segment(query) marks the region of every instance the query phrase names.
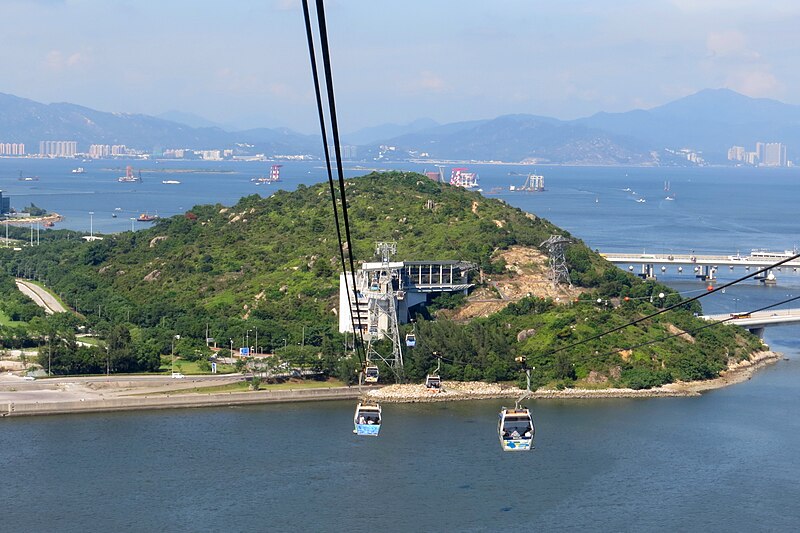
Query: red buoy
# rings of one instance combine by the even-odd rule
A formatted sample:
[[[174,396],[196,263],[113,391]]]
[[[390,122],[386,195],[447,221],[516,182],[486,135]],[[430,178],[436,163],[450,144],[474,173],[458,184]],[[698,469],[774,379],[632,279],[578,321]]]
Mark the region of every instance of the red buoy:
[[[707,290],[709,291],[713,291],[714,289],[712,285],[708,285]]]

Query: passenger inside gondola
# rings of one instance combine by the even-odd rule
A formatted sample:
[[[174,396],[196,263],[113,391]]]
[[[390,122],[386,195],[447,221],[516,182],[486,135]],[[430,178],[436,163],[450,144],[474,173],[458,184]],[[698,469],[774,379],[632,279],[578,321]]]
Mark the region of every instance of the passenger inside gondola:
[[[532,429],[530,423],[525,420],[512,420],[506,419],[503,430],[503,438],[508,439],[518,439],[522,438],[529,439],[532,435]]]

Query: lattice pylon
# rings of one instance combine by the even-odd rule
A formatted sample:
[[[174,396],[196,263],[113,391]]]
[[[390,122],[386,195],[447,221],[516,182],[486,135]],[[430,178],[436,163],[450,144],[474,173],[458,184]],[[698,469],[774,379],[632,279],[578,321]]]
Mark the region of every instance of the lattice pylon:
[[[553,287],[557,287],[560,283],[565,283],[572,289],[572,285],[565,256],[565,247],[572,242],[571,240],[559,235],[553,235],[539,245],[547,248],[549,257],[550,277]]]

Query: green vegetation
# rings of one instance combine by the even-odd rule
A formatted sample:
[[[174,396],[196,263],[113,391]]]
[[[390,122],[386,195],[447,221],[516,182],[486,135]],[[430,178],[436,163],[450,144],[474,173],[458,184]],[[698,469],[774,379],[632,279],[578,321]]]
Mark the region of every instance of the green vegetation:
[[[46,210],[35,205],[35,204],[31,203],[30,205],[22,209],[22,212],[30,214],[32,217],[36,217],[43,216],[47,214]]]
[[[202,373],[212,352],[206,346],[206,332],[223,348],[246,346],[279,355],[269,364],[286,364],[352,382],[357,364],[343,354],[344,339],[337,331],[339,256],[327,183],[279,192],[268,198],[248,196],[230,208],[219,205],[197,206],[184,215],[159,220],[152,228],[108,236],[103,241],[83,242],[74,231],[44,231],[40,246],[16,252],[0,248],[0,310],[14,320],[30,321],[26,331],[0,326],[0,343],[6,346],[39,345],[55,372],[118,371],[159,371],[162,355],[176,354],[185,372],[191,364]],[[573,238],[566,256],[574,284],[589,289],[581,298],[566,305],[530,298],[512,304],[498,314],[463,324],[431,319],[436,310],[457,308],[465,303],[462,295],[440,296],[419,316],[418,346],[407,354],[406,376],[419,380],[435,367],[434,350],[446,358],[442,374],[449,379],[515,380],[521,375],[513,357],[524,354],[535,368],[535,383],[562,387],[623,385],[644,388],[679,379],[712,377],[731,359],[741,359],[758,347],[758,340],[736,328],[718,327],[640,347],[677,330],[694,331],[704,323],[692,316],[701,309],[696,303],[573,349],[570,344],[682,300],[679,295],[662,285],[642,281],[610,265],[580,241],[545,220],[479,194],[436,183],[415,173],[371,174],[346,183],[356,261],[373,260],[374,240],[397,240],[399,258],[407,260],[456,259],[474,262],[486,273],[503,273],[505,266],[496,253],[513,245],[536,247],[554,233]],[[46,317],[28,300],[14,296],[12,275],[40,279],[77,312],[69,318]],[[82,346],[73,340],[76,326],[83,325],[106,340],[101,346]]]

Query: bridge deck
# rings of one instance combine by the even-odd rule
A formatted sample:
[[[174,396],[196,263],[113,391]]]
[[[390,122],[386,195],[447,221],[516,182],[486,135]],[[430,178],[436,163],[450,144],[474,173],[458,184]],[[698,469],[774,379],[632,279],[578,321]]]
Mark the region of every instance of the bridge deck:
[[[728,323],[746,327],[759,327],[784,324],[800,323],[800,309],[796,308],[790,309],[770,310],[752,313],[750,313],[747,317],[730,319]],[[711,321],[719,321],[731,318],[732,314],[726,314],[703,315],[701,318]]]
[[[626,253],[606,252],[600,254],[608,261],[617,264],[637,264],[666,265],[670,264],[683,265],[718,266],[736,266],[762,268],[772,265],[784,258],[779,257],[769,258],[755,258],[747,256],[703,255],[681,254],[668,254]],[[800,258],[781,265],[786,268],[800,268]]]

